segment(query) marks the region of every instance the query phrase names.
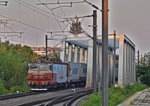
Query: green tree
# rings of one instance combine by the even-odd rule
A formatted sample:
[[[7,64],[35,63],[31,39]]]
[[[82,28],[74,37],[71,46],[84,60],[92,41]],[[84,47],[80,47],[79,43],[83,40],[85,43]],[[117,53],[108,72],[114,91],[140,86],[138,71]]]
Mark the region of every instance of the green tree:
[[[146,85],[150,86],[150,66],[140,66],[138,67],[137,68],[137,79],[141,81],[141,83],[148,84]]]
[[[26,86],[27,84],[27,69],[26,67],[29,62],[33,62],[37,60],[38,58],[37,54],[33,53],[33,52],[30,47],[26,46],[23,46],[19,44],[10,44],[9,41],[4,42],[0,43],[0,78],[1,82],[5,88],[9,90],[14,86],[24,86],[27,88],[24,89],[28,89]]]

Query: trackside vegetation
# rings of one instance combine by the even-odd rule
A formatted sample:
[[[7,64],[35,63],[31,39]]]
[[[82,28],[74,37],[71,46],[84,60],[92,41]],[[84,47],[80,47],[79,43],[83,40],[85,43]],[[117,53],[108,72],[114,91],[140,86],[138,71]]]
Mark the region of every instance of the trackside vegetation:
[[[109,106],[116,106],[122,102],[131,95],[135,93],[136,92],[144,90],[144,89],[148,88],[148,86],[144,84],[136,83],[138,84],[129,85],[123,88],[116,87],[112,86],[113,87],[109,88]],[[91,94],[89,97],[89,99],[83,102],[82,105],[83,106],[103,106],[101,105],[102,103],[102,99],[101,92],[96,94]]]
[[[138,81],[147,85],[150,86],[150,65],[146,66],[147,65],[141,65],[136,67],[137,69],[137,79]]]
[[[9,41],[4,42],[0,43],[0,95],[14,93],[16,93],[16,91],[25,92],[30,90],[30,89],[27,84],[27,71],[28,67],[27,67],[29,62],[33,62],[37,60],[38,58],[37,54],[36,54],[32,51],[30,47],[23,45],[25,46],[23,46],[19,44],[10,44]]]

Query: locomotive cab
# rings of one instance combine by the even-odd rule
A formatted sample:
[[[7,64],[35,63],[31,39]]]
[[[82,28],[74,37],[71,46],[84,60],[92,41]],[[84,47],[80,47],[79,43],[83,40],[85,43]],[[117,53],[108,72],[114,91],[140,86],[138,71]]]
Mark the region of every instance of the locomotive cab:
[[[33,64],[29,64],[28,79],[28,84],[32,89],[30,90],[47,90],[49,85],[53,84],[55,83],[55,79],[56,75],[53,73],[52,72],[51,68],[51,64],[41,64],[35,63]]]

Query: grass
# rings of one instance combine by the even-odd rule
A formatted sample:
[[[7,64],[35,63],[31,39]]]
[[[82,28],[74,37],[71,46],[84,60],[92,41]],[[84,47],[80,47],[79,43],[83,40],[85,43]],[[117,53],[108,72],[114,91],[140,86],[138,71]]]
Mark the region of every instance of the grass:
[[[116,87],[112,86],[113,87],[109,88],[109,106],[116,106],[122,102],[127,98],[136,92],[141,91],[147,88],[148,88],[148,86],[144,84],[139,84],[139,83],[137,84],[129,85],[123,88]],[[83,102],[82,105],[83,106],[103,106],[101,105],[102,103],[102,99],[101,92],[96,94],[91,94],[89,97],[89,99]]]

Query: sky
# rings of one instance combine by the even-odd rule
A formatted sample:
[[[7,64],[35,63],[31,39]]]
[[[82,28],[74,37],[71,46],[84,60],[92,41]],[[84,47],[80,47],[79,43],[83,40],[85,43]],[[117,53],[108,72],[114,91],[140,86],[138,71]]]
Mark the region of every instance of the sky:
[[[76,15],[79,16],[92,15],[93,9],[88,3],[73,4],[72,7],[66,7],[71,5],[61,5],[62,6],[64,7],[55,9],[53,8],[60,6],[60,5],[47,5],[47,7],[43,5],[36,5],[41,2],[46,3],[51,2],[51,3],[59,1],[61,2],[78,1],[84,1],[82,0],[7,0],[9,5],[5,6],[0,5],[0,19],[4,21],[4,20],[8,20],[7,24],[1,23],[0,26],[0,32],[23,32],[22,36],[18,33],[0,33],[0,36],[2,40],[10,40],[11,42],[18,43],[26,44],[32,46],[44,46],[45,44],[45,35],[51,36],[51,33],[46,33],[48,32],[55,31],[59,31],[65,29],[66,31],[69,30],[69,24],[66,22],[59,22],[64,20],[64,18],[73,17]],[[147,52],[149,51],[150,39],[150,20],[149,22],[150,16],[150,0],[109,0],[109,33],[113,33],[114,30],[116,30],[118,34],[124,34],[130,38],[135,44],[136,46],[136,50],[140,50],[142,52]],[[89,34],[92,34],[92,28],[88,26],[92,24],[92,18],[83,18],[81,19],[80,19],[82,26]],[[101,20],[101,13],[102,12],[98,11],[98,34],[101,34]],[[101,9],[102,8],[101,4],[101,0],[87,0],[97,6]],[[50,40],[48,45],[56,45],[59,41],[60,40],[56,40],[54,41]],[[61,33],[59,33],[59,35],[64,35]],[[50,10],[53,9],[52,11]]]

